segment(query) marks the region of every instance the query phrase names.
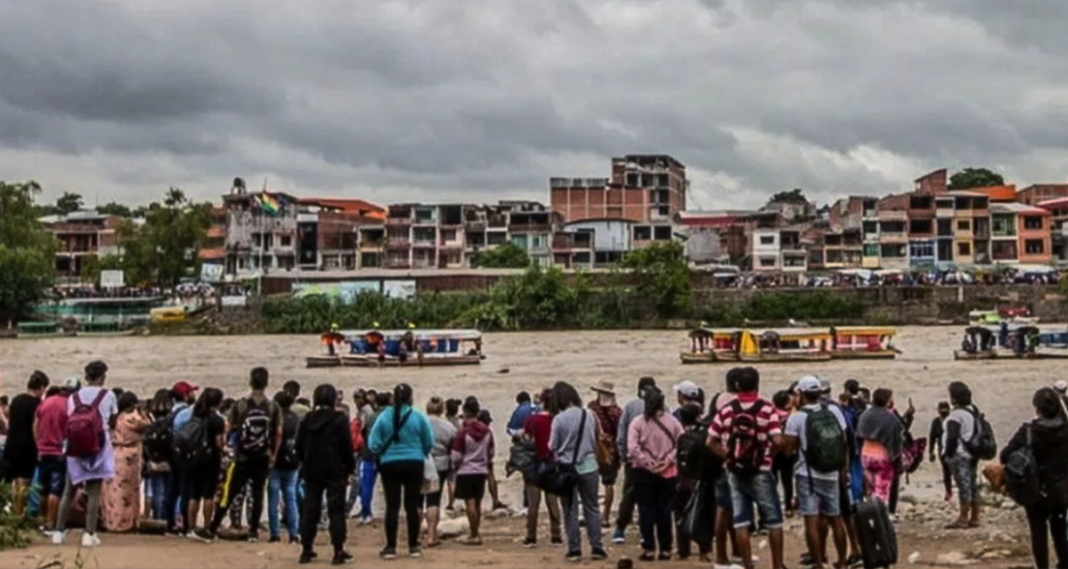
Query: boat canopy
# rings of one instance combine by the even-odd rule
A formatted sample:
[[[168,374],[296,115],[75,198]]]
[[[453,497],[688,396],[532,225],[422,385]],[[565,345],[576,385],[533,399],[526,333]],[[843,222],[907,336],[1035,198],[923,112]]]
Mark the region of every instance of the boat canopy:
[[[831,336],[829,329],[768,329],[766,330],[752,330],[751,333],[759,337],[769,333],[777,334],[781,340],[818,340],[829,339]]]
[[[895,328],[889,327],[874,327],[852,326],[845,326],[843,327],[835,327],[831,329],[837,337],[852,336],[896,336],[897,332]]]
[[[713,337],[731,337],[742,330],[737,329],[723,328],[724,329],[702,328],[693,329],[689,334],[690,338]]]
[[[376,334],[380,335],[387,340],[399,340],[406,334],[410,332],[418,339],[453,339],[463,341],[470,341],[482,339],[482,334],[480,331],[471,329],[402,329],[400,330],[369,330],[364,332],[348,331],[341,332],[345,337],[352,338],[362,338],[369,335]]]

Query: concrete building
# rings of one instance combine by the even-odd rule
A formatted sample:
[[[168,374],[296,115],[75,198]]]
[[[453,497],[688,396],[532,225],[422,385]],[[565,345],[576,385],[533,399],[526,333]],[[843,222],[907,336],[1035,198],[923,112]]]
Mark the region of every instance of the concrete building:
[[[76,211],[64,216],[48,216],[40,220],[42,227],[54,237],[57,243],[55,258],[56,276],[61,279],[75,279],[79,278],[87,258],[119,254],[118,240],[116,229],[120,220],[117,216],[100,214],[95,211]]]
[[[1050,229],[1051,212],[1046,209],[1015,203],[998,203],[990,207],[992,229],[991,244],[991,260],[995,263],[1005,263],[1048,264],[1052,259],[1052,247]]]
[[[564,224],[553,236],[553,264],[566,268],[606,268],[619,263],[630,250],[634,223],[624,219],[606,219],[598,220],[591,219]]]
[[[1035,206],[1039,206],[1041,202],[1048,202],[1055,199],[1068,198],[1068,183],[1044,183],[1040,184],[1033,184],[1018,190],[1015,201],[1028,205]]]
[[[1039,202],[1036,206],[1050,212],[1051,216],[1049,220],[1051,237],[1051,260],[1061,262],[1068,261],[1068,196]]]
[[[793,227],[791,228],[757,228],[752,231],[752,271],[757,272],[805,272],[808,267],[808,252],[802,247],[801,238],[801,228]]]

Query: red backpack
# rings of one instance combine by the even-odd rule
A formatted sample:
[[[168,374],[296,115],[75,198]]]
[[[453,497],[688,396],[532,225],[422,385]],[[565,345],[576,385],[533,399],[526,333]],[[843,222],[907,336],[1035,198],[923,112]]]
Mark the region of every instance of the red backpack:
[[[105,436],[104,424],[98,409],[102,401],[109,392],[102,388],[90,405],[83,404],[78,392],[73,395],[74,408],[68,420],[66,428],[67,448],[66,452],[67,456],[77,458],[87,458],[95,456],[103,450],[105,442]]]

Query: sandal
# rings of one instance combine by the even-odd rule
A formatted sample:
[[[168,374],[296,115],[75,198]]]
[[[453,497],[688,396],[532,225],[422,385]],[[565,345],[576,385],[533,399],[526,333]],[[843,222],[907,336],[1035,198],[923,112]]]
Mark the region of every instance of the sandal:
[[[968,528],[972,529],[981,527],[981,522],[977,521],[969,521],[967,525]]]
[[[960,530],[969,528],[969,524],[965,522],[956,521],[946,525],[944,527],[945,530]]]
[[[443,543],[439,540],[429,542],[425,545],[428,549],[440,547]]]
[[[459,540],[460,545],[471,546],[479,546],[483,545],[482,539],[479,537],[467,537]]]

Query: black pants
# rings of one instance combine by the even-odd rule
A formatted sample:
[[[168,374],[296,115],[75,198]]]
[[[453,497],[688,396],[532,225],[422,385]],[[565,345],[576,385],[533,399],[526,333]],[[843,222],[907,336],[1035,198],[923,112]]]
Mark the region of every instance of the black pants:
[[[309,552],[313,550],[322,511],[323,495],[325,491],[330,536],[335,552],[343,549],[347,537],[345,517],[345,492],[347,488],[347,481],[339,480],[326,482],[305,480],[304,485],[305,490],[303,508],[301,519],[301,540],[304,551]]]
[[[386,506],[385,523],[387,548],[396,548],[401,504],[401,494],[403,489],[403,503],[406,517],[409,548],[418,547],[421,530],[421,515],[422,497],[421,493],[424,465],[422,461],[399,461],[379,465],[379,470],[384,488]]]
[[[634,479],[634,492],[639,511],[639,525],[641,530],[642,548],[646,551],[653,552],[670,553],[672,549],[672,517],[675,505],[676,491],[676,478],[666,479],[647,470],[636,469],[631,472]]]
[[[217,532],[222,522],[227,515],[233,498],[251,481],[251,498],[252,503],[249,529],[250,535],[257,534],[263,511],[266,486],[269,473],[269,459],[264,456],[254,458],[247,458],[240,462],[234,463],[232,471],[227,478],[223,498],[216,509],[210,528],[211,533]]]
[[[781,484],[783,489],[783,510],[788,511],[793,509],[794,487],[794,469],[796,461],[796,456],[790,456],[780,453],[775,456],[773,460],[773,473]]]
[[[1061,569],[1068,568],[1068,522],[1066,522],[1066,511],[1065,507],[1055,506],[1051,508],[1049,504],[1041,503],[1025,509],[1031,537],[1031,546],[1036,568],[1052,567],[1049,562],[1049,536],[1052,537],[1054,548],[1058,561],[1056,568]]]
[[[714,539],[714,520],[716,505],[716,500],[714,488],[714,484],[710,484],[706,490],[704,503],[701,507],[702,511],[711,513],[708,526],[712,531],[708,536],[693,536],[688,533],[685,522],[687,506],[696,489],[696,483],[691,480],[685,480],[681,475],[678,479],[677,492],[674,511],[676,531],[676,552],[680,559],[688,558],[692,552],[691,542],[697,542],[700,555],[706,555],[711,553]]]
[[[179,511],[179,501],[181,496],[182,486],[182,481],[184,477],[184,471],[178,463],[170,462],[170,482],[167,487],[164,509],[168,531],[177,531],[177,515],[182,514],[183,521],[187,516]],[[185,508],[184,503],[181,507]]]
[[[900,493],[901,474],[895,474],[891,489],[890,498],[888,508],[891,514],[896,514]]]
[[[634,485],[633,475],[631,465],[624,465],[623,478],[623,485],[620,505],[617,514],[616,531],[623,531],[632,523],[635,506]]]

